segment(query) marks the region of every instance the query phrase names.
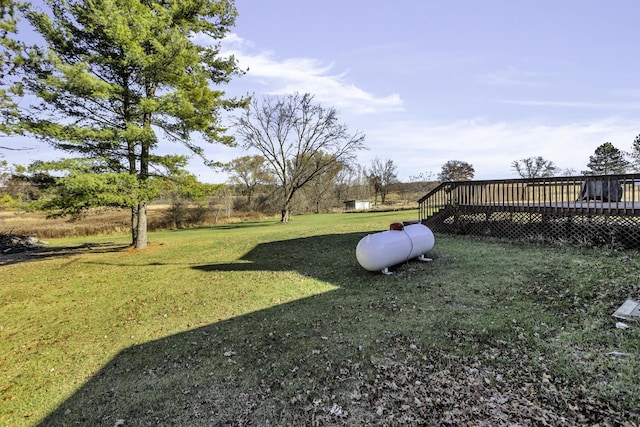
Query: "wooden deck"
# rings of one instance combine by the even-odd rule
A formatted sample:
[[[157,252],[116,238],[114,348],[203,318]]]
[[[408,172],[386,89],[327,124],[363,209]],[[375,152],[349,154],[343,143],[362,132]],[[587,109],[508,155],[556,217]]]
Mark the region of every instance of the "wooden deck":
[[[536,212],[552,214],[583,215],[595,214],[604,215],[640,216],[640,202],[620,202],[614,203],[610,202],[588,201],[577,201],[573,202],[554,202],[523,204],[513,203],[500,203],[490,204],[486,203],[472,204],[463,204],[471,209],[476,208],[481,210],[489,207],[496,211],[531,212]]]
[[[604,245],[628,248],[640,247],[640,214],[640,174],[565,177],[524,180],[469,181],[443,183],[419,200],[420,220],[435,232],[465,234],[487,235],[519,239],[546,240],[562,240],[581,244]]]

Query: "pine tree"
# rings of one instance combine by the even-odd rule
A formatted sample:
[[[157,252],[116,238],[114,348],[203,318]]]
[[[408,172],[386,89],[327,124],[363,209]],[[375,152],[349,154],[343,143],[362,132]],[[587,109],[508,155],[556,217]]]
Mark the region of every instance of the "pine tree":
[[[633,170],[637,172],[640,171],[640,135],[637,135],[634,140],[631,151],[630,156],[632,160],[632,165]]]
[[[475,171],[472,165],[464,161],[454,160],[447,161],[442,167],[439,175],[438,173],[438,180],[442,182],[453,181],[467,181],[473,179]]]
[[[597,175],[620,174],[626,173],[629,163],[625,157],[625,153],[616,148],[612,143],[607,142],[596,148],[594,155],[590,156],[587,166],[590,169],[582,173],[586,175]]]
[[[19,55],[21,45],[17,38],[18,11],[25,6],[21,2],[17,2],[13,0],[4,0],[0,2],[0,134],[10,134],[16,131],[15,124],[18,113],[18,106],[12,96],[20,92],[20,86],[15,84],[11,78],[21,60]],[[13,148],[2,146],[0,149],[8,150]]]
[[[38,98],[39,103],[31,107],[30,114],[22,117],[22,130],[78,157],[87,158],[110,172],[136,176],[136,203],[132,204],[131,228],[133,245],[139,249],[147,245],[146,206],[151,196],[148,183],[152,176],[172,172],[184,159],[156,154],[160,132],[167,141],[183,144],[197,155],[203,156],[203,148],[192,141],[192,133],[199,133],[206,142],[229,144],[233,141],[219,121],[219,110],[246,106],[244,99],[226,99],[218,86],[229,82],[232,77],[241,73],[233,57],[220,58],[218,42],[235,22],[236,11],[231,0],[47,0],[49,12],[28,12],[26,18],[46,42],[41,46],[34,46],[27,53],[28,60],[23,69],[23,84],[28,93]],[[194,35],[199,39],[206,38],[212,43],[205,45],[196,44]]]

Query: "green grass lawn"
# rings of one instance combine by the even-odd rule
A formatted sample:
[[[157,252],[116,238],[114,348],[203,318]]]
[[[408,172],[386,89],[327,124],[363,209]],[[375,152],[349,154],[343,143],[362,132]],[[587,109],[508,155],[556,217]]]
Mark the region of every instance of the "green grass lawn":
[[[297,216],[286,226],[271,220],[196,229],[150,233],[150,248],[137,253],[126,248],[128,236],[51,240],[44,252],[0,258],[0,425],[125,425],[416,425],[491,421],[492,425],[520,423],[637,425],[640,420],[640,323],[629,322],[630,329],[617,329],[610,315],[627,298],[640,299],[640,258],[638,253],[540,246],[471,237],[437,235],[431,263],[413,261],[395,268],[391,277],[363,270],[355,259],[355,246],[367,233],[386,230],[391,222],[415,219],[417,212]]]

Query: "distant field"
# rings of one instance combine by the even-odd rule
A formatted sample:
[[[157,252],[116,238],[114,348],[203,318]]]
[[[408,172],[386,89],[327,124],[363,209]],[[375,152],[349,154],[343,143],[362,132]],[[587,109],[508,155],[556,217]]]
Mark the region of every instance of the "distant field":
[[[43,212],[26,212],[18,210],[0,210],[0,233],[26,234],[35,236],[42,239],[72,237],[81,237],[125,233],[129,233],[131,216],[130,211],[125,209],[106,209],[91,212],[80,218],[47,218]],[[201,221],[190,221],[186,219],[180,224],[180,228],[187,228],[197,226],[240,222],[249,219],[260,219],[266,216],[256,213],[246,213],[238,212],[228,217],[223,215],[215,216],[215,212],[211,211],[201,217]],[[177,225],[169,213],[169,205],[163,204],[151,204],[148,208],[148,225],[150,231],[177,228]]]
[[[469,237],[437,236],[431,263],[410,262],[394,268],[391,277],[363,270],[355,259],[355,244],[368,233],[386,230],[391,222],[417,219],[417,211],[295,216],[289,225],[269,219],[149,234],[149,248],[139,252],[129,249],[126,228],[121,234],[48,240],[48,246],[41,252],[0,256],[0,425],[16,426],[47,425],[137,426],[156,425],[441,425],[447,423],[497,425],[637,425],[640,421],[640,325],[629,321],[630,329],[617,329],[611,314],[627,298],[640,299],[640,254],[535,245]]]

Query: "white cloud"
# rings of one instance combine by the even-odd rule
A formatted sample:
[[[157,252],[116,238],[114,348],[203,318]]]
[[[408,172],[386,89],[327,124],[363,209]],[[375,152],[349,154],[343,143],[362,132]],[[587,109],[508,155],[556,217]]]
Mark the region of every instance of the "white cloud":
[[[443,164],[449,160],[463,160],[475,167],[475,179],[499,179],[518,178],[510,168],[512,161],[539,155],[563,169],[572,168],[578,174],[583,170],[597,147],[605,142],[611,142],[618,148],[625,151],[629,150],[636,135],[640,133],[636,121],[611,118],[587,123],[573,123],[565,125],[550,125],[519,122],[492,122],[479,118],[442,123],[429,123],[415,119],[369,121],[361,122],[357,128],[366,134],[366,143],[369,149],[359,153],[359,163],[367,167],[375,157],[393,160],[398,168],[398,177],[405,182],[412,176],[428,172],[438,175]],[[36,159],[63,157],[60,152],[53,152],[45,144],[37,144],[35,149],[30,151],[4,153],[7,160],[12,163],[25,165]],[[225,162],[247,153],[242,150],[217,144],[209,145],[203,145],[209,159]],[[226,175],[207,168],[197,159],[192,159],[189,170],[204,182],[219,183],[226,181]],[[172,145],[168,149],[176,151],[178,146]],[[354,131],[356,126],[349,125]]]
[[[347,81],[348,72],[334,73],[335,65],[331,63],[327,64],[317,59],[300,57],[288,58],[280,58],[272,51],[252,52],[251,45],[233,33],[223,41],[223,55],[233,55],[238,61],[240,67],[249,71],[242,79],[250,80],[266,88],[262,93],[278,95],[296,93],[312,93],[318,102],[334,106],[342,111],[358,114],[368,114],[402,110],[402,101],[400,95],[396,93],[384,96],[378,96],[352,84]]]
[[[541,101],[519,100],[500,100],[499,103],[514,105],[540,107],[551,107],[574,108],[601,109],[612,110],[610,109],[623,110],[640,110],[640,103],[618,102],[591,102],[569,101]]]
[[[351,129],[365,132],[368,150],[359,153],[359,163],[367,167],[374,158],[391,159],[398,166],[399,178],[404,181],[421,173],[430,172],[437,174],[447,160],[460,160],[469,162],[475,167],[475,179],[501,179],[517,177],[511,169],[512,161],[540,155],[563,169],[571,168],[578,174],[585,169],[590,156],[601,143],[609,141],[622,150],[629,150],[634,138],[640,131],[635,120],[618,118],[604,118],[557,124],[553,114],[546,120],[540,116],[537,123],[529,120],[504,121],[475,118],[434,122],[408,117],[403,109],[403,101],[399,94],[376,95],[350,82],[348,70],[337,72],[335,64],[312,58],[300,57],[281,58],[272,51],[256,51],[255,46],[235,34],[223,41],[223,55],[234,54],[242,68],[249,68],[248,73],[239,80],[249,80],[257,95],[308,92],[314,94],[317,101],[338,107],[342,119]],[[478,77],[483,84],[506,86],[542,87],[553,74],[519,70],[512,66]],[[507,99],[498,102],[505,104],[539,107],[582,108],[593,110],[616,107],[625,110],[640,108],[631,102],[618,104],[566,101],[520,101]]]
[[[253,43],[252,43],[236,34],[236,33],[231,32],[226,34],[224,38],[220,43],[228,48],[248,48],[253,47]],[[207,36],[201,33],[194,38],[198,41],[204,44],[210,43],[211,39]]]
[[[494,86],[520,86],[537,87],[546,86],[547,82],[545,81],[547,74],[539,72],[529,71],[522,71],[513,66],[509,66],[501,70],[495,72],[487,73],[478,76],[478,81],[481,83]]]
[[[468,119],[442,124],[407,121],[388,122],[364,130],[370,150],[361,154],[360,163],[367,165],[376,157],[393,160],[398,167],[400,179],[406,181],[410,176],[426,172],[439,173],[443,164],[449,160],[461,160],[472,164],[476,170],[475,179],[504,179],[517,177],[510,168],[512,161],[539,155],[563,169],[572,168],[578,174],[585,169],[589,159],[599,145],[610,140],[620,150],[629,150],[634,138],[639,132],[635,122],[612,119],[605,119],[591,123],[577,123],[555,126],[517,122],[487,122],[481,119]]]

